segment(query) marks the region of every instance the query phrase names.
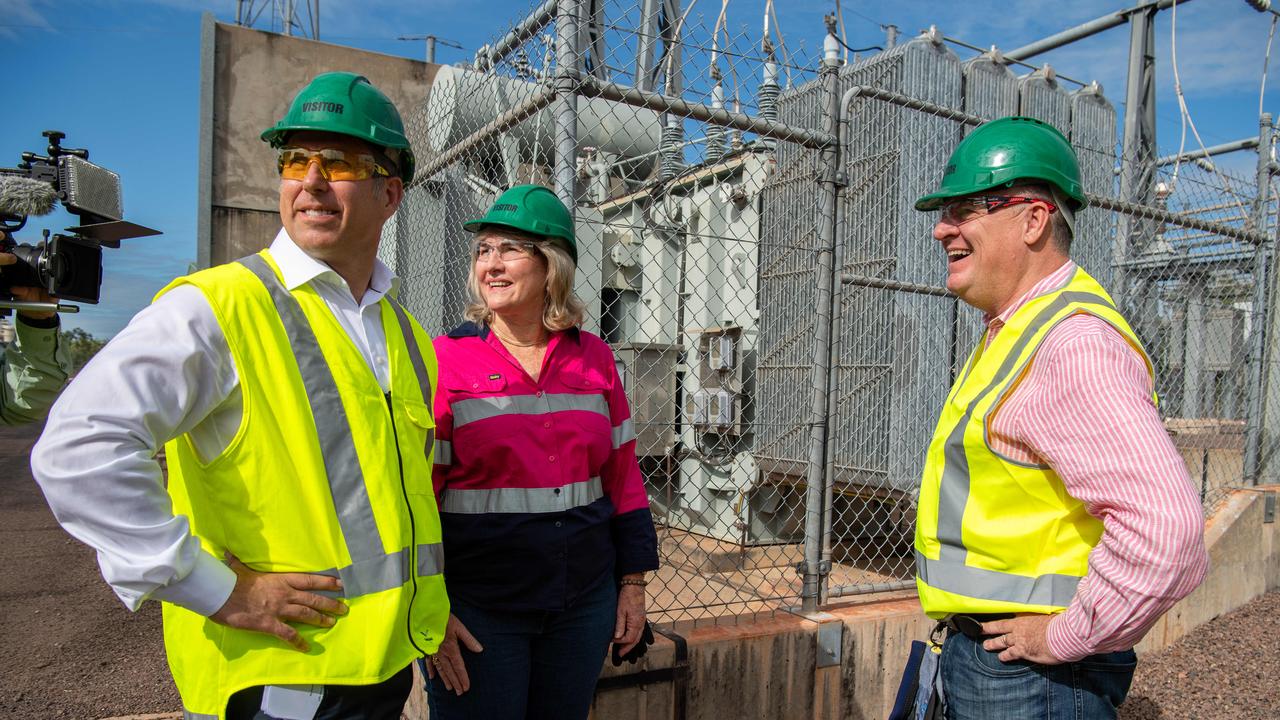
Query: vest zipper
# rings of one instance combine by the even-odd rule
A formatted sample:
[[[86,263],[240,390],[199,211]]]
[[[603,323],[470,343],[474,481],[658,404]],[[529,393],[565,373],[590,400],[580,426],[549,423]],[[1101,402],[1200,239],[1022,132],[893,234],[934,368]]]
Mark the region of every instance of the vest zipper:
[[[421,655],[426,656],[425,651],[417,644],[412,632],[412,615],[417,593],[417,577],[416,573],[417,559],[416,524],[407,490],[403,467],[403,459],[399,445],[391,392],[387,391],[385,396],[397,458],[397,465],[402,493],[409,520],[410,535],[408,571],[411,583],[411,596],[406,619],[406,633],[412,645]]]

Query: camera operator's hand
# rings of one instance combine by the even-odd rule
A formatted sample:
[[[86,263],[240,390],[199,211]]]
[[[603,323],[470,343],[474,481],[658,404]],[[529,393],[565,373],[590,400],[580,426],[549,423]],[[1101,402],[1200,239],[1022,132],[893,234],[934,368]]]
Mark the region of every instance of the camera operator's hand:
[[[39,288],[23,287],[11,287],[10,291],[16,299],[27,302],[38,302],[57,303],[57,298]],[[34,320],[46,320],[57,315],[54,311],[25,311],[18,311],[21,316]],[[15,254],[0,252],[0,266],[11,265],[16,263],[18,259]]]

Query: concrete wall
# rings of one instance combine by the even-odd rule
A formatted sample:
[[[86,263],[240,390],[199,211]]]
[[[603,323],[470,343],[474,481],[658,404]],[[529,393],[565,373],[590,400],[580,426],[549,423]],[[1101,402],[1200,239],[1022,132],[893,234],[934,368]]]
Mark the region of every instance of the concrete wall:
[[[627,683],[627,676],[643,682],[621,687],[604,686],[597,693],[592,713],[594,720],[873,720],[888,716],[911,641],[926,639],[934,624],[922,615],[913,591],[867,597],[806,618],[783,611],[773,616],[739,619],[738,624],[674,628],[687,642],[683,715],[677,711],[680,688],[665,675],[680,674],[673,642],[662,636],[638,666],[615,669],[606,663],[604,683]],[[1267,496],[1280,493],[1280,485],[1233,491],[1208,523],[1205,536],[1211,558],[1211,571],[1201,586],[1159,621],[1137,649],[1140,655],[1168,646],[1201,624],[1237,608],[1269,590],[1280,589],[1280,523],[1266,517]],[[818,628],[830,623],[839,624],[839,664],[819,668]]]
[[[279,227],[275,153],[257,137],[283,115],[295,94],[316,74],[343,69],[364,75],[394,101],[404,118],[423,105],[438,65],[215,22],[206,15],[203,36],[201,120],[201,219],[196,262],[201,267],[225,262],[266,247]]]

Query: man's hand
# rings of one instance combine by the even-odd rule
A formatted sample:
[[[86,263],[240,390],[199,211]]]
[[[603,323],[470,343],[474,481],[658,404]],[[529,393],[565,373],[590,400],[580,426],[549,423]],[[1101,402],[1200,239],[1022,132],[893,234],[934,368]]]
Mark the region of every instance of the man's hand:
[[[16,299],[27,302],[42,302],[57,303],[57,299],[40,288],[20,287],[14,287],[9,289]],[[53,317],[56,313],[52,311],[20,311],[19,314],[32,320],[41,320]],[[13,265],[19,260],[15,254],[0,252],[0,266]]]
[[[618,655],[625,655],[639,642],[645,623],[645,608],[646,598],[644,585],[624,584],[619,587],[615,632],[612,640],[613,644],[620,646]],[[633,577],[643,578],[642,574]]]
[[[428,677],[433,678],[438,674],[447,689],[460,695],[469,690],[469,678],[458,641],[468,650],[474,653],[483,652],[483,647],[456,616],[451,613],[448,620],[444,637],[436,653],[428,657],[426,665]]]
[[[989,651],[1001,651],[997,659],[1006,662],[1020,659],[1043,665],[1055,665],[1063,662],[1049,650],[1047,639],[1047,627],[1055,616],[1036,614],[982,623],[983,634],[998,636],[983,641],[983,647]]]
[[[252,570],[228,553],[227,558],[228,565],[237,575],[236,585],[227,601],[210,619],[226,626],[275,635],[303,653],[309,650],[309,645],[288,622],[299,622],[322,627],[331,627],[335,622],[335,616],[345,615],[348,610],[344,603],[308,591],[315,590],[338,591],[342,589],[341,581],[334,577],[304,573],[260,573]]]

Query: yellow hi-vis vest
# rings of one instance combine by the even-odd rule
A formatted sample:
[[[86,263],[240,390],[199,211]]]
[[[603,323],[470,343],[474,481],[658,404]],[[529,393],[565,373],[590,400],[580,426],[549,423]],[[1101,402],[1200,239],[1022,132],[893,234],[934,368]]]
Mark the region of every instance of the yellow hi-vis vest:
[[[1088,568],[1088,555],[1102,535],[1103,524],[1067,493],[1061,478],[1047,465],[1028,465],[999,455],[988,443],[988,418],[1025,374],[1046,335],[1062,320],[1080,313],[1091,314],[1111,324],[1145,360],[1150,373],[1151,364],[1137,337],[1103,288],[1079,268],[1065,286],[1031,300],[1015,312],[987,348],[985,333],[950,391],[930,445],[920,489],[915,540],[918,591],[924,612],[937,619],[954,613],[1059,612],[1069,604]]]
[[[194,285],[204,293],[226,338],[238,375],[242,399],[242,423],[222,454],[204,462],[186,434],[166,443],[173,512],[186,517],[204,549],[219,559],[228,551],[255,571],[320,573],[341,578],[348,611],[330,628],[293,624],[311,646],[303,654],[272,635],[225,627],[180,606],[163,604],[166,654],[188,718],[222,718],[230,695],[255,685],[374,684],[386,680],[421,655],[437,650],[450,611],[443,578],[441,531],[430,476],[434,431],[431,403],[437,367],[429,336],[392,298],[378,303],[387,344],[391,391],[385,395],[369,365],[310,283],[287,291],[269,254],[265,252],[177,279],[159,294],[180,284]]]

